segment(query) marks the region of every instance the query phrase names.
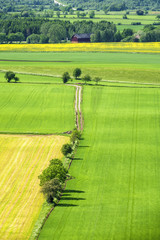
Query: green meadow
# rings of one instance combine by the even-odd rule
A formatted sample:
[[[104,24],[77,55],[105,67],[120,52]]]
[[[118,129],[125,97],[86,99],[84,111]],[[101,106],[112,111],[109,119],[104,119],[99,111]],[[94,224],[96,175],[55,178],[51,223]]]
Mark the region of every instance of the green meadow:
[[[51,75],[58,78],[46,78],[42,81],[49,82],[62,82],[60,78],[64,72],[68,71],[72,77],[73,71],[76,67],[80,67],[82,70],[82,75],[90,74],[93,77],[100,76],[103,80],[126,81],[131,82],[160,83],[160,70],[159,66],[160,58],[158,54],[149,54],[127,53],[105,53],[101,52],[95,53],[92,52],[88,53],[77,53],[79,52],[74,53],[70,52],[66,53],[27,53],[1,52],[0,57],[0,71],[6,70],[10,70],[22,73],[29,73]],[[25,76],[20,78],[21,81],[30,82],[35,80],[41,82],[40,78],[29,79],[30,77]],[[0,81],[5,81],[2,73],[0,76]]]
[[[110,88],[104,87],[85,87],[83,92],[84,134],[77,152],[70,169],[70,173],[75,179],[69,181],[60,202],[51,214],[43,228],[40,235],[39,240],[55,239],[64,240],[82,240],[86,239],[93,240],[102,240],[107,239],[124,240],[158,240],[160,237],[159,220],[160,194],[159,190],[160,186],[159,178],[160,174],[160,170],[159,157],[160,159],[159,144],[160,140],[159,129],[160,90],[147,88],[122,88],[114,87]]]
[[[50,85],[44,84],[14,84],[10,83],[6,84],[0,83],[0,94],[1,98],[0,105],[0,133],[32,133],[37,134],[60,133],[74,129],[74,88],[69,86]]]
[[[160,136],[159,132],[160,86],[160,71],[159,67],[160,59],[159,54],[115,53],[92,52],[86,53],[73,52],[60,53],[0,52],[0,132],[7,133],[59,134],[72,130],[75,126],[75,114],[74,110],[75,88],[71,84],[82,83],[81,79],[70,81],[67,85],[62,84],[61,75],[67,71],[72,75],[74,69],[79,66],[82,70],[82,76],[89,74],[93,77],[98,76],[104,80],[97,87],[92,80],[88,85],[83,85],[81,110],[84,118],[84,128],[80,144],[76,152],[70,168],[69,173],[73,178],[67,182],[62,198],[47,220],[39,236],[39,240],[137,240],[160,240],[159,218],[160,196],[160,168],[159,159],[160,155],[159,148]],[[6,83],[3,71],[14,70],[20,79],[20,83]]]

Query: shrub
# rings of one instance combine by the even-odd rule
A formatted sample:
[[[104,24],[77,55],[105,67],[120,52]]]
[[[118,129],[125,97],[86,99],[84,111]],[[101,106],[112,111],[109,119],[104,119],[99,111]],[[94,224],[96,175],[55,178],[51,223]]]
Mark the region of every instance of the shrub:
[[[75,128],[72,132],[71,136],[70,137],[71,142],[75,143],[76,140],[80,140],[81,136],[81,132],[76,129]]]

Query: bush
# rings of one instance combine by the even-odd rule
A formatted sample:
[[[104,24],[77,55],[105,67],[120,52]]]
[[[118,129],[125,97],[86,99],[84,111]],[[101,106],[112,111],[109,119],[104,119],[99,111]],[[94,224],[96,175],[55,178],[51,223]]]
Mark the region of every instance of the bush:
[[[81,132],[76,129],[74,130],[73,130],[71,135],[70,138],[71,142],[75,143],[76,140],[80,140],[81,136]]]
[[[141,22],[132,22],[131,25],[141,25]]]
[[[62,152],[64,156],[66,156],[72,152],[72,149],[71,144],[64,144],[61,149],[61,153]]]

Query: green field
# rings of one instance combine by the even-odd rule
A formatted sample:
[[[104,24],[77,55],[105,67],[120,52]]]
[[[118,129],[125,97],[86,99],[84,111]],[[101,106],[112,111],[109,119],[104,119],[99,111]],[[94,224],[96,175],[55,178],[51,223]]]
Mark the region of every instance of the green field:
[[[41,84],[5,84],[1,83],[0,86],[0,94],[1,98],[0,105],[0,132],[17,133],[35,133],[33,134],[42,133],[60,133],[74,129],[74,87],[66,86],[53,85]]]
[[[98,22],[103,21],[107,21],[112,22],[117,25],[116,26],[118,30],[123,31],[123,29],[127,28],[131,28],[132,29],[136,32],[142,29],[143,29],[144,25],[151,24],[152,24],[159,21],[156,18],[156,16],[160,13],[158,12],[149,12],[149,14],[140,16],[141,15],[137,15],[135,11],[130,11],[129,10],[130,14],[127,14],[127,19],[123,19],[124,14],[126,14],[126,11],[114,12],[108,12],[108,14],[106,16],[103,11],[95,11],[95,17],[91,19],[90,17],[89,19],[88,11],[84,11],[87,13],[86,17],[82,18],[77,18],[77,14],[71,15],[69,14],[65,16],[61,11],[60,21],[61,20],[69,20],[70,22],[79,21],[84,21],[82,20],[89,21]],[[58,19],[56,15],[49,19],[53,20],[57,20]],[[136,23],[134,22],[141,22],[141,25],[132,25],[132,23]],[[118,25],[118,24],[122,24],[123,25]]]
[[[0,70],[11,70],[23,73],[47,74],[60,77],[67,70],[72,76],[73,70],[77,67],[81,67],[83,75],[90,74],[92,77],[99,76],[104,80],[126,81],[133,82],[137,82],[160,83],[160,70],[159,65],[160,59],[160,55],[152,54],[125,53],[105,53],[101,52],[95,53],[90,52],[90,53],[48,53],[29,53],[5,52],[1,52],[0,56],[0,60],[6,60],[0,62]],[[60,78],[46,78],[34,77],[24,76],[20,77],[21,82],[32,82],[36,81],[41,82],[63,82]],[[4,74],[0,74],[0,81],[4,81]],[[15,60],[13,61],[5,61],[7,60]],[[27,60],[28,62],[23,61]],[[42,62],[38,62],[41,60]]]
[[[73,179],[67,182],[67,186],[59,203],[46,222],[41,232],[39,240],[125,240],[160,240],[159,222],[160,192],[160,184],[159,179],[160,173],[159,156],[160,158],[159,145],[160,140],[159,129],[160,84],[160,71],[159,66],[160,58],[159,54],[116,53],[72,52],[60,53],[0,52],[0,71],[12,70],[18,72],[17,75],[20,79],[20,83],[6,83],[4,72],[0,72],[0,94],[1,98],[0,105],[0,132],[45,134],[50,133],[60,133],[72,130],[75,126],[74,102],[75,98],[75,88],[69,84],[83,82],[74,80],[66,85],[62,84],[61,76],[66,70],[72,75],[74,68],[80,67],[84,75],[89,73],[92,77],[99,76],[104,80],[98,84],[102,86],[95,86],[92,80],[88,86],[83,85],[83,93],[82,110],[84,118],[84,126],[83,135],[69,171]]]
[[[147,88],[119,88],[85,87],[83,93],[83,109],[85,124],[83,138],[78,149],[75,159],[72,164],[70,174],[76,178],[68,182],[66,189],[59,204],[50,216],[41,232],[40,240],[56,239],[61,240],[67,239],[80,240],[88,239],[93,240],[109,240],[113,239],[118,240],[156,240],[160,239],[159,219],[160,193],[159,191],[160,187],[159,177],[160,171],[159,159],[160,155],[159,150],[159,143],[160,139],[159,130],[159,126],[160,90]]]

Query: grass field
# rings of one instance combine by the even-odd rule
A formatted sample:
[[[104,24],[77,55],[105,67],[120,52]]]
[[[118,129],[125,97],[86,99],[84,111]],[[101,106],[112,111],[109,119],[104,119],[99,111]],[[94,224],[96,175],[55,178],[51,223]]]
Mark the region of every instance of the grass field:
[[[74,129],[74,94],[75,90],[74,87],[66,86],[39,84],[5,84],[1,83],[0,86],[0,94],[1,98],[0,105],[0,123],[0,132],[19,133],[39,133],[43,134],[54,133],[60,133]]]
[[[109,240],[113,239],[118,240],[159,240],[160,236],[159,221],[160,217],[159,212],[160,200],[160,184],[159,180],[160,172],[159,157],[160,159],[159,144],[160,140],[159,127],[160,90],[147,88],[119,88],[85,87],[83,93],[83,109],[85,124],[83,138],[77,152],[76,157],[71,166],[70,174],[76,178],[68,182],[66,190],[59,204],[50,216],[41,232],[40,240],[56,239],[61,240],[85,240]]]
[[[63,82],[60,78],[65,71],[68,71],[72,76],[73,71],[76,67],[80,67],[82,70],[82,75],[90,74],[92,77],[99,76],[105,80],[126,81],[133,82],[137,82],[160,83],[160,67],[159,69],[160,55],[158,54],[149,54],[127,53],[107,53],[101,52],[95,53],[91,52],[87,53],[83,52],[79,53],[74,52],[52,53],[26,52],[28,53],[1,52],[0,59],[0,70],[11,70],[19,72],[31,73],[40,74],[46,74],[55,76],[59,76],[59,78],[54,78],[35,76],[20,75],[21,82],[52,82],[50,83],[59,82]],[[4,73],[0,73],[0,81],[5,81],[4,77]],[[39,62],[40,58],[43,62]],[[10,60],[8,62],[5,60]],[[28,62],[23,61],[27,60]]]
[[[46,168],[49,162],[53,158],[62,158],[61,150],[61,146],[69,141],[69,137],[55,136],[38,136],[0,135],[0,160],[1,158],[0,174],[1,178],[0,187],[0,240],[24,240],[29,239],[32,230],[40,212],[44,199],[40,191],[38,175],[40,174],[42,170]]]
[[[124,28],[122,29],[129,27],[127,28],[131,28],[132,27],[131,23],[136,22],[141,22],[142,25],[151,24],[155,23],[153,22],[158,22],[158,19],[157,21],[156,17],[159,13],[158,12],[154,14],[152,13],[150,13],[146,15],[140,16],[135,14],[135,12],[129,12],[131,13],[127,15],[127,19],[123,19],[124,14],[126,14],[126,11],[118,12],[111,12],[106,15],[105,15],[103,11],[99,11],[101,12],[95,12],[95,17],[91,19],[88,15],[84,18],[77,18],[77,16],[76,14],[72,15],[68,15],[64,16],[61,12],[61,15],[60,20],[68,20],[72,22],[77,21],[84,21],[82,20],[89,21],[98,22],[103,21],[107,21],[112,22],[118,26],[117,24],[120,23],[129,26],[124,26]],[[58,19],[56,15],[52,18],[49,19],[53,20]],[[135,30],[138,31],[138,25],[136,30],[136,27]]]
[[[103,86],[83,86],[83,102],[82,107],[84,118],[84,130],[81,142],[71,166],[70,173],[75,178],[67,182],[67,187],[60,202],[47,221],[40,235],[40,240],[82,240],[86,239],[93,240],[160,240],[159,224],[160,188],[159,179],[160,171],[158,162],[159,156],[159,126],[160,90],[158,86],[137,84],[131,84],[127,82],[160,84],[160,71],[159,66],[160,58],[158,54],[136,54],[132,48],[133,53],[120,53],[84,52],[0,52],[0,71],[11,70],[22,73],[16,75],[20,77],[21,83],[17,84],[5,83],[4,72],[0,72],[0,94],[1,98],[0,105],[0,132],[19,133],[37,133],[44,134],[65,132],[73,129],[75,125],[74,102],[75,90],[73,86],[56,84],[62,82],[60,77],[66,70],[72,75],[74,68],[81,67],[83,75],[100,76],[104,80],[113,80],[115,83],[102,82]],[[33,136],[1,135],[0,140],[0,156],[2,160],[0,172],[5,181],[0,196],[7,200],[1,200],[0,213],[3,217],[0,221],[2,228],[0,239],[22,240],[28,238],[38,217],[43,200],[39,200],[36,211],[30,210],[27,205],[31,199],[30,195],[35,193],[29,187],[29,183],[35,183],[39,171],[46,166],[53,152],[59,154],[60,144],[69,139],[50,136]],[[12,185],[13,176],[20,189]],[[4,192],[6,185],[10,187]],[[19,182],[24,178],[23,185]],[[81,82],[75,80],[69,83]],[[29,211],[32,215],[33,219],[29,216]],[[26,75],[30,73],[39,75]],[[27,213],[22,211],[29,209]],[[50,76],[39,76],[42,74]],[[22,216],[26,219],[24,223]],[[38,184],[36,189],[38,193]],[[36,174],[32,174],[35,170]]]

